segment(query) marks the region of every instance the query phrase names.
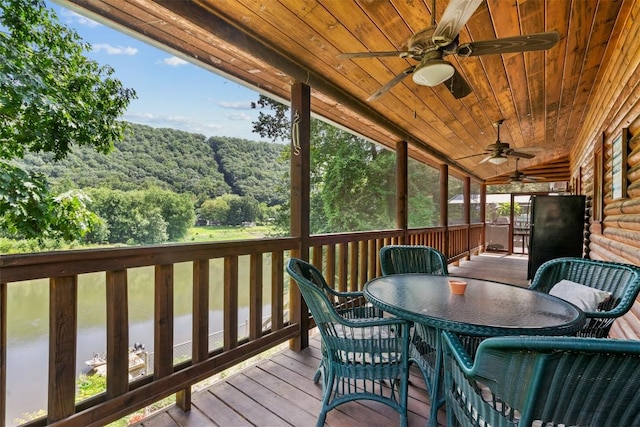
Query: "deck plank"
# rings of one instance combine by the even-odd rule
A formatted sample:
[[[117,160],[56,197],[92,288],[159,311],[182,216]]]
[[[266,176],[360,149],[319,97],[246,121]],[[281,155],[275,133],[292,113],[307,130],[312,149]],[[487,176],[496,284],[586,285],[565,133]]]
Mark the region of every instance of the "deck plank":
[[[210,424],[201,423],[201,426],[228,426],[247,427],[252,426],[252,424],[221,400],[208,389],[198,393],[194,393],[192,402],[192,406],[194,406],[208,416],[208,418],[212,420]]]

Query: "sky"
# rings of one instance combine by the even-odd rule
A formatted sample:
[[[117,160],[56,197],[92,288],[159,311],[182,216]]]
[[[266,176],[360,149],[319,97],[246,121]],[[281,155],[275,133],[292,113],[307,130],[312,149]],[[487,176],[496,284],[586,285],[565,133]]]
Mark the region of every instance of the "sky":
[[[252,121],[256,121],[259,111],[250,107],[251,102],[257,101],[259,96],[257,92],[183,59],[170,52],[159,49],[138,39],[96,22],[52,2],[47,2],[47,6],[55,11],[61,23],[76,30],[83,40],[93,45],[87,56],[102,65],[109,65],[115,69],[115,75],[125,87],[135,89],[138,99],[132,100],[122,120],[157,127],[178,129],[208,136],[221,136],[243,138],[253,140],[263,140],[260,136],[252,132]]]

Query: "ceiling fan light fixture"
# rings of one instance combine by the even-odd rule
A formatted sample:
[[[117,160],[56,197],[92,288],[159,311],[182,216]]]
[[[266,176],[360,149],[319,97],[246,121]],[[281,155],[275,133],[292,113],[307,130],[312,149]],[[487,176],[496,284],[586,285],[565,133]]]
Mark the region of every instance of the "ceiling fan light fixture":
[[[452,77],[455,71],[454,67],[449,62],[439,59],[430,59],[423,62],[417,66],[412,75],[412,79],[416,84],[420,85],[433,87],[447,80]]]
[[[505,157],[501,155],[493,157],[492,157],[487,161],[495,165],[500,165],[506,162],[507,162],[508,159]]]

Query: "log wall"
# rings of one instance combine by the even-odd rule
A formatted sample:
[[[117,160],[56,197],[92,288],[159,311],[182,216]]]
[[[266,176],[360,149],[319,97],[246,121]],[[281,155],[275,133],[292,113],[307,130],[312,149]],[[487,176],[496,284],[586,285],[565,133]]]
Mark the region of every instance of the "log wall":
[[[600,219],[593,211],[588,240],[588,258],[640,265],[640,19],[640,2],[625,2],[625,5],[613,32],[623,32],[619,44],[606,53],[607,66],[603,68],[591,98],[591,104],[582,121],[583,125],[579,132],[579,144],[574,147],[571,156],[572,174],[575,192],[587,195],[594,202],[591,209],[598,209],[596,189],[602,188],[602,210]],[[625,132],[628,145],[626,162],[627,178],[623,188],[623,197],[614,199],[612,193],[613,141]],[[640,339],[640,301],[637,301],[633,309],[615,323],[611,331],[611,337]],[[602,175],[598,174],[597,158],[602,155]]]

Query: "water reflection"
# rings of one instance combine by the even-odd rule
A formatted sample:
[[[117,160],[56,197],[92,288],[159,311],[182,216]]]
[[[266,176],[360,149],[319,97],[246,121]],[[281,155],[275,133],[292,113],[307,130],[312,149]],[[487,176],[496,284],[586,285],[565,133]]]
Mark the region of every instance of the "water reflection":
[[[7,420],[0,425],[15,425],[14,420],[28,412],[34,412],[47,407],[48,358],[49,348],[49,279],[9,283],[7,295]],[[106,273],[101,273],[82,274],[78,278],[78,336],[76,369],[78,373],[86,371],[85,361],[90,359],[95,353],[103,353],[106,348]],[[154,266],[128,269],[129,333],[129,346],[136,342],[143,343],[147,350],[153,351]],[[187,262],[174,265],[174,344],[179,344],[192,340],[192,263]],[[223,319],[224,260],[210,260],[209,327],[211,332],[222,331]],[[249,317],[249,256],[239,257],[238,324],[244,323]],[[263,258],[263,314],[270,314],[271,290],[271,258],[267,253]],[[241,329],[239,339],[247,335]]]

